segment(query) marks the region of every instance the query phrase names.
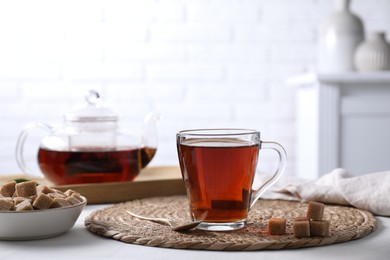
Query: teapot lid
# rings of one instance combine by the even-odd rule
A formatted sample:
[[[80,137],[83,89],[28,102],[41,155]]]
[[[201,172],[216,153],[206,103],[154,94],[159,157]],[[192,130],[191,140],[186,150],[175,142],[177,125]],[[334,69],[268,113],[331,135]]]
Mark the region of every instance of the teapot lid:
[[[90,90],[85,97],[86,102],[87,100],[87,105],[86,105],[72,109],[65,113],[64,117],[66,121],[81,122],[113,122],[118,120],[118,114],[113,110],[107,107],[101,105],[102,101],[98,92],[94,90]]]

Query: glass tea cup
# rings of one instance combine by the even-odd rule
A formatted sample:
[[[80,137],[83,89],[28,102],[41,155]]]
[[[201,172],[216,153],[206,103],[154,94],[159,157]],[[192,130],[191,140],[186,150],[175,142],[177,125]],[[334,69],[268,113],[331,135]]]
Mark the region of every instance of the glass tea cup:
[[[190,215],[194,221],[202,221],[197,228],[202,230],[219,231],[235,230],[244,227],[246,224],[249,211],[262,194],[279,180],[284,170],[287,156],[285,150],[279,143],[260,140],[260,131],[245,129],[198,129],[180,131],[177,135],[177,147],[182,176],[185,183],[190,209]],[[277,168],[273,176],[256,190],[252,189],[260,149],[272,149],[276,151],[279,159]]]

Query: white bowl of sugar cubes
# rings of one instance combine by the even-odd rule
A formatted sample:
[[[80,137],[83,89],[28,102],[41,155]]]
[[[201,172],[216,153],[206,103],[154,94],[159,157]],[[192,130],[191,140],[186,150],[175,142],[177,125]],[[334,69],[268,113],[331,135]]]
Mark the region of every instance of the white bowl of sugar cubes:
[[[72,228],[87,203],[87,199],[71,189],[64,192],[43,185],[39,185],[33,181],[29,181],[18,183],[12,181],[0,186],[0,240],[28,240],[48,238],[60,235]]]

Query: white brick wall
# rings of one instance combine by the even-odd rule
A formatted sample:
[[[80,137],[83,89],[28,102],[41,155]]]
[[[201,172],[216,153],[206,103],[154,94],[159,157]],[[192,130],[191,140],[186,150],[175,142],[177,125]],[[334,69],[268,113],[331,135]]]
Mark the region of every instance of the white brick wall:
[[[143,117],[149,110],[160,110],[162,118],[158,125],[160,142],[158,152],[152,164],[177,164],[175,133],[183,128],[217,127],[236,127],[255,128],[261,130],[263,139],[280,141],[286,148],[289,155],[287,174],[294,174],[294,90],[284,84],[286,77],[314,67],[317,35],[319,24],[333,11],[333,2],[328,0],[77,0],[60,0],[12,1],[0,0],[0,111],[2,111],[0,123],[0,174],[19,172],[14,159],[14,148],[18,133],[26,123],[33,121],[42,121],[52,124],[61,124],[61,114],[71,106],[82,101],[85,91],[92,88],[100,91],[105,101],[121,112],[125,127],[130,125],[138,132]],[[384,30],[390,33],[390,0],[354,0],[351,8],[363,18],[367,30]],[[273,154],[263,153],[260,163],[263,170],[271,170],[273,161]]]

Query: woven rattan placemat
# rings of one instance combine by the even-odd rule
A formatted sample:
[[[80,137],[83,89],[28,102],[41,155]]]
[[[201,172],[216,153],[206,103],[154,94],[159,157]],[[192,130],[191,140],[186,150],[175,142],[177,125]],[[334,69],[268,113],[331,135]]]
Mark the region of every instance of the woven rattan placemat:
[[[174,232],[167,226],[134,218],[126,213],[126,209],[140,214],[155,217],[165,217],[177,220],[189,220],[187,197],[183,196],[172,196],[170,197],[159,197],[136,200],[114,205],[92,213],[85,219],[85,225],[91,232],[127,243],[149,246],[169,248],[216,250],[251,250],[297,248],[320,246],[344,242],[364,237],[375,229],[376,221],[372,214],[368,212],[349,207],[326,205],[323,218],[330,221],[330,237],[317,237],[295,238],[292,233],[292,220],[296,217],[305,215],[307,204],[298,202],[275,200],[259,200],[250,212],[247,226],[240,230],[225,232],[210,232],[193,229],[185,232]],[[268,235],[267,222],[272,217],[282,217],[287,218],[287,235]]]

